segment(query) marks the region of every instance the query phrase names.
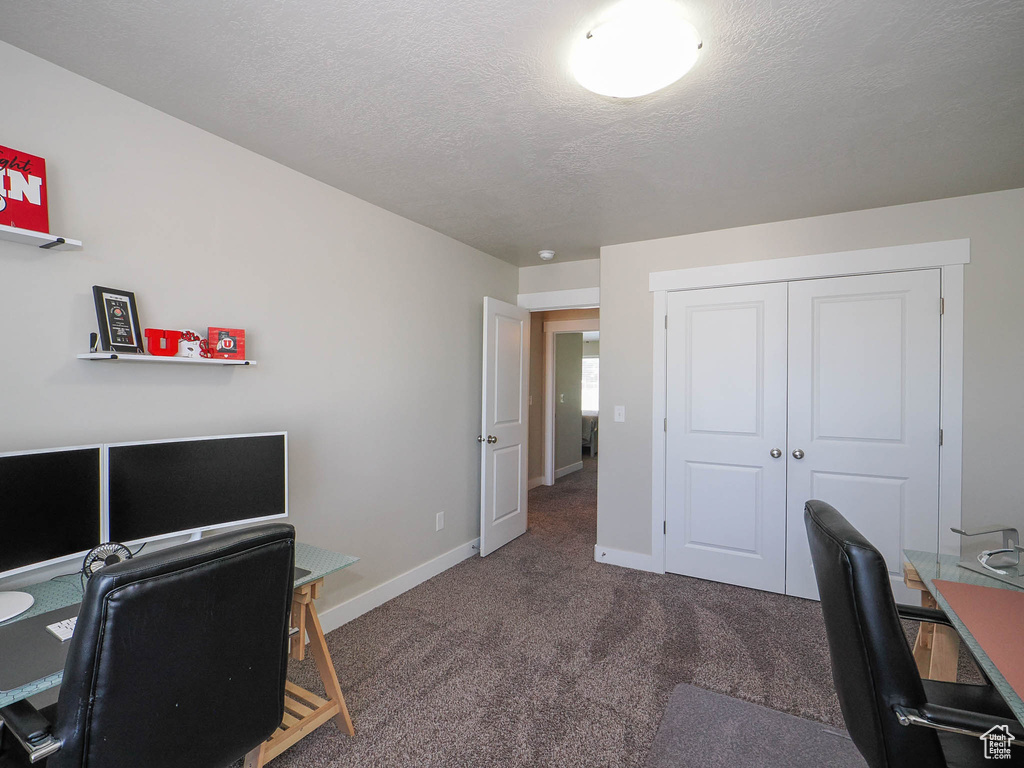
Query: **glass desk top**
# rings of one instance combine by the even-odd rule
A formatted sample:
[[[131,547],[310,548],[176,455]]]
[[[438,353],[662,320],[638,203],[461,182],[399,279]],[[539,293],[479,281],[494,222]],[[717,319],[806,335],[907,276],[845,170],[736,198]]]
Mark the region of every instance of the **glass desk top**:
[[[310,574],[295,580],[294,587],[298,588],[316,581],[357,562],[360,558],[323,549],[301,542],[296,542],[295,549],[295,566],[309,570]]]
[[[942,595],[932,583],[936,579],[980,586],[1019,591],[1016,587],[974,571],[958,566],[959,557],[954,555],[937,555],[933,552],[905,550],[904,554],[942,610],[949,618],[954,628],[994,686],[1010,707],[1017,719],[1024,723],[1024,700],[1010,685]]]
[[[4,624],[15,622],[81,602],[83,594],[83,582],[78,574],[73,574],[17,589],[33,595],[35,601],[30,609]],[[298,588],[319,580],[359,561],[358,557],[338,553],[296,541],[295,550],[295,566],[310,572],[295,581],[293,587]],[[0,707],[25,699],[59,685],[63,675],[63,668],[51,674],[7,692],[0,692]],[[8,653],[8,649],[0,648],[0,653]]]

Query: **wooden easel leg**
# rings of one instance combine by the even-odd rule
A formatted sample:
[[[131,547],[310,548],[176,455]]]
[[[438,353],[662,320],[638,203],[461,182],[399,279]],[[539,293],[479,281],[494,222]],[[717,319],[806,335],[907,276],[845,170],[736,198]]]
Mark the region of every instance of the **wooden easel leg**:
[[[959,638],[954,630],[950,627],[939,625],[933,625],[932,650],[928,678],[933,680],[949,682],[956,682],[958,673]]]
[[[933,635],[934,625],[929,623],[920,623],[918,629],[918,634],[913,649],[913,654],[919,673],[922,678],[927,678],[930,673],[931,667],[931,659],[933,651]]]
[[[913,655],[921,677],[927,679],[950,682],[956,682],[959,650],[959,638],[951,627],[923,622],[919,626],[918,635],[913,648]],[[921,603],[923,607],[937,609],[938,604],[919,579],[915,570],[909,571],[910,567],[905,565],[905,581],[909,587],[921,590]]]
[[[243,768],[261,768],[264,764],[264,757],[268,741],[263,743],[246,754],[243,764]]]
[[[921,628],[922,634],[928,627],[928,646],[930,650],[927,661],[927,669],[922,673],[922,677],[937,681],[956,682],[959,651],[959,638],[951,627],[940,625],[922,623]],[[921,600],[922,606],[927,608],[938,609],[938,603],[930,593],[923,591]]]
[[[299,630],[292,638],[290,644],[290,654],[292,659],[299,661],[304,660],[305,656],[306,629],[305,622],[306,613],[304,609],[304,604],[296,600],[292,602],[291,625]]]
[[[310,649],[313,655],[328,698],[338,702],[340,707],[339,714],[334,718],[338,729],[354,737],[354,729],[337,676],[334,666],[329,654],[324,633],[314,606],[311,601],[305,606],[307,610],[307,623],[306,627],[310,642]]]

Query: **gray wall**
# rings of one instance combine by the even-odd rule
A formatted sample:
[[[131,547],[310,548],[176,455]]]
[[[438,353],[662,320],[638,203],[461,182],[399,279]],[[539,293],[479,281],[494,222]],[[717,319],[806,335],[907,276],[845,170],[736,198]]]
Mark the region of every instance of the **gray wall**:
[[[555,394],[556,398],[555,429],[555,471],[571,466],[582,460],[581,384],[582,378],[582,333],[556,333],[555,338]]]
[[[1024,301],[1020,300],[1024,278],[1024,189],[731,229],[601,248],[601,409],[606,413],[614,403],[627,406],[625,424],[602,418],[599,475],[598,543],[602,546],[640,553],[651,553],[652,373],[652,295],[648,289],[648,273],[655,271],[963,238],[971,239],[971,263],[965,267],[963,522],[968,525],[1014,519],[1024,529],[1024,471],[1024,399],[1021,395],[1024,378]]]
[[[289,430],[291,518],[302,540],[363,557],[362,562],[329,580],[321,611],[478,537],[482,296],[516,302],[518,269],[11,47],[0,43],[0,91],[8,96],[0,115],[0,143],[47,158],[52,231],[85,241],[83,252],[58,253],[0,241],[0,323],[5,330],[0,451],[114,441],[272,430]],[[136,291],[144,326],[174,328],[245,327],[249,357],[260,361],[257,368],[111,364],[76,360],[96,326],[90,287],[97,284]],[[434,532],[435,513],[444,509],[446,529]]]
[[[557,259],[551,263],[519,268],[519,293],[524,294],[549,291],[598,287],[600,282],[600,263],[598,258],[560,263]]]

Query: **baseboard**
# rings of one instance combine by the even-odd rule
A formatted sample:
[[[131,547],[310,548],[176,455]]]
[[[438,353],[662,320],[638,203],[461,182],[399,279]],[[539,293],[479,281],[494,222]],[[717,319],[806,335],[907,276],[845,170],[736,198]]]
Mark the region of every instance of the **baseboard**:
[[[557,479],[572,473],[583,469],[583,463],[582,460],[575,463],[555,470],[555,478]]]
[[[535,488],[544,484],[544,475],[528,479],[528,490],[531,490]]]
[[[613,549],[596,545],[594,558],[596,562],[609,564],[639,570],[657,573],[664,573],[664,567],[657,563],[653,555]]]
[[[336,629],[452,567],[462,561],[479,553],[479,538],[451,550],[363,593],[319,614],[322,626],[325,632]]]

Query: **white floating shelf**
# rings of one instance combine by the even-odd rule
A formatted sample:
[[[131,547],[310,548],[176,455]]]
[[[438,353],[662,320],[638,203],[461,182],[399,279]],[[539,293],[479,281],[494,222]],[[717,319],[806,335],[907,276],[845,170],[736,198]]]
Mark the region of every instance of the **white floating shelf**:
[[[173,363],[197,365],[205,365],[254,366],[258,363],[253,360],[219,359],[175,357],[169,357],[139,354],[128,354],[112,352],[97,352],[76,355],[78,359],[89,360],[123,362],[162,363]]]
[[[83,246],[81,241],[66,238],[51,234],[38,232],[4,225],[0,225],[0,239],[7,240],[18,243],[37,246],[42,249],[66,251],[71,250],[81,250]]]

